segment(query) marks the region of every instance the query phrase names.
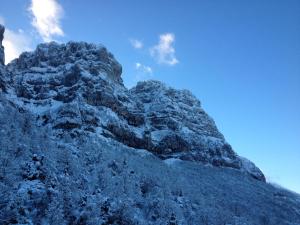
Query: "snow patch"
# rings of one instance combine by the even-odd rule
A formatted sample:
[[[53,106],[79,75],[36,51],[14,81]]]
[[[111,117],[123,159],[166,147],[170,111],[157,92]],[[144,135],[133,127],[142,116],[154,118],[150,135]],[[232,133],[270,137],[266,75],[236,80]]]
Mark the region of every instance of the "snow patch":
[[[171,166],[178,163],[182,161],[181,159],[175,158],[170,158],[162,161],[169,166]]]

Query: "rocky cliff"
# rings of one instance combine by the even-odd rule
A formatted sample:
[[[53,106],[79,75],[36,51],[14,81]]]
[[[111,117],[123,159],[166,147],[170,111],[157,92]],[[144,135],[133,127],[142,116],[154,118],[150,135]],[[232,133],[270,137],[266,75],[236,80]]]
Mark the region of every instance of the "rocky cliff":
[[[250,161],[237,155],[218,130],[213,120],[202,109],[200,101],[187,90],[175,90],[158,81],[141,82],[129,91],[123,84],[121,76],[122,67],[104,46],[78,42],[59,44],[53,42],[38,45],[35,51],[22,53],[19,58],[4,67],[4,53],[0,71],[0,166],[0,224],[300,224],[300,212],[299,197],[286,191],[277,189],[265,183],[265,178],[262,172]]]

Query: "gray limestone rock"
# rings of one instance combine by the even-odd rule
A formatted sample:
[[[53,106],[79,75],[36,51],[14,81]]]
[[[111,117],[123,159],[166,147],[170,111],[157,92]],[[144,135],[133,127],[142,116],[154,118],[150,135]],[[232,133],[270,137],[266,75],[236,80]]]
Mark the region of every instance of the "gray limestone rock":
[[[4,26],[0,24],[0,46],[2,46],[2,42],[4,37],[5,27]]]

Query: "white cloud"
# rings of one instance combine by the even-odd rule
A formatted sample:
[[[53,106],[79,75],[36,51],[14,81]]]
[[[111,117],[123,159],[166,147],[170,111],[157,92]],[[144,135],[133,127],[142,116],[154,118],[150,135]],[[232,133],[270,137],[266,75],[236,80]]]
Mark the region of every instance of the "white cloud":
[[[141,63],[136,63],[135,66],[136,69],[138,69],[142,66]]]
[[[150,49],[150,53],[153,58],[156,59],[157,62],[161,64],[166,64],[171,66],[176,64],[179,63],[175,55],[175,49],[173,46],[173,44],[175,40],[175,35],[171,33],[168,33],[160,35],[159,39],[159,43]]]
[[[48,42],[49,41],[53,40],[53,36],[64,36],[64,33],[61,27],[60,22],[61,17],[62,19],[63,12],[63,8],[54,0],[31,0],[31,4],[28,10],[32,13],[33,18],[32,19],[32,24],[35,28],[44,41]]]
[[[141,71],[145,73],[152,73],[152,68],[148,66],[146,66],[140,63],[136,63],[135,66],[136,69]]]
[[[135,39],[130,39],[130,42],[132,46],[136,49],[139,49],[143,48],[143,44],[142,41]]]
[[[149,79],[149,77],[152,77],[153,73],[153,71],[151,67],[147,66],[144,65],[138,62],[136,63],[135,64],[136,73],[135,77],[135,81],[139,81]]]
[[[22,52],[26,51],[30,51],[31,49],[30,44],[31,46],[31,40],[24,32],[19,30],[19,31],[16,32],[6,28],[4,35],[3,44],[5,52],[5,60],[6,64],[8,63],[19,56]]]
[[[18,29],[18,31],[13,31],[6,27],[2,44],[3,44],[5,53],[5,61],[6,65],[8,63],[19,56],[22,52],[31,50],[31,41],[30,37],[26,35],[22,29]],[[0,17],[0,23],[5,26],[5,19],[2,17]]]

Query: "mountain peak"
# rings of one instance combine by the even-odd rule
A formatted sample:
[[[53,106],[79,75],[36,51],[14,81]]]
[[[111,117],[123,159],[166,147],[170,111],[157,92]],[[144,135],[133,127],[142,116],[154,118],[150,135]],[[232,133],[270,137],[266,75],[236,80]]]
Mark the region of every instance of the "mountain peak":
[[[107,77],[116,82],[122,84],[121,73],[122,73],[122,69],[121,65],[117,62],[112,54],[102,45],[91,44],[84,42],[69,42],[65,44],[61,44],[54,42],[50,42],[37,45],[36,51],[30,52],[25,52],[21,54],[18,58],[14,60],[9,64],[9,68],[16,72],[29,70],[33,68],[50,68],[58,70],[66,69],[72,65],[79,65],[84,70],[88,71],[90,74],[97,75],[101,73],[106,73]]]

